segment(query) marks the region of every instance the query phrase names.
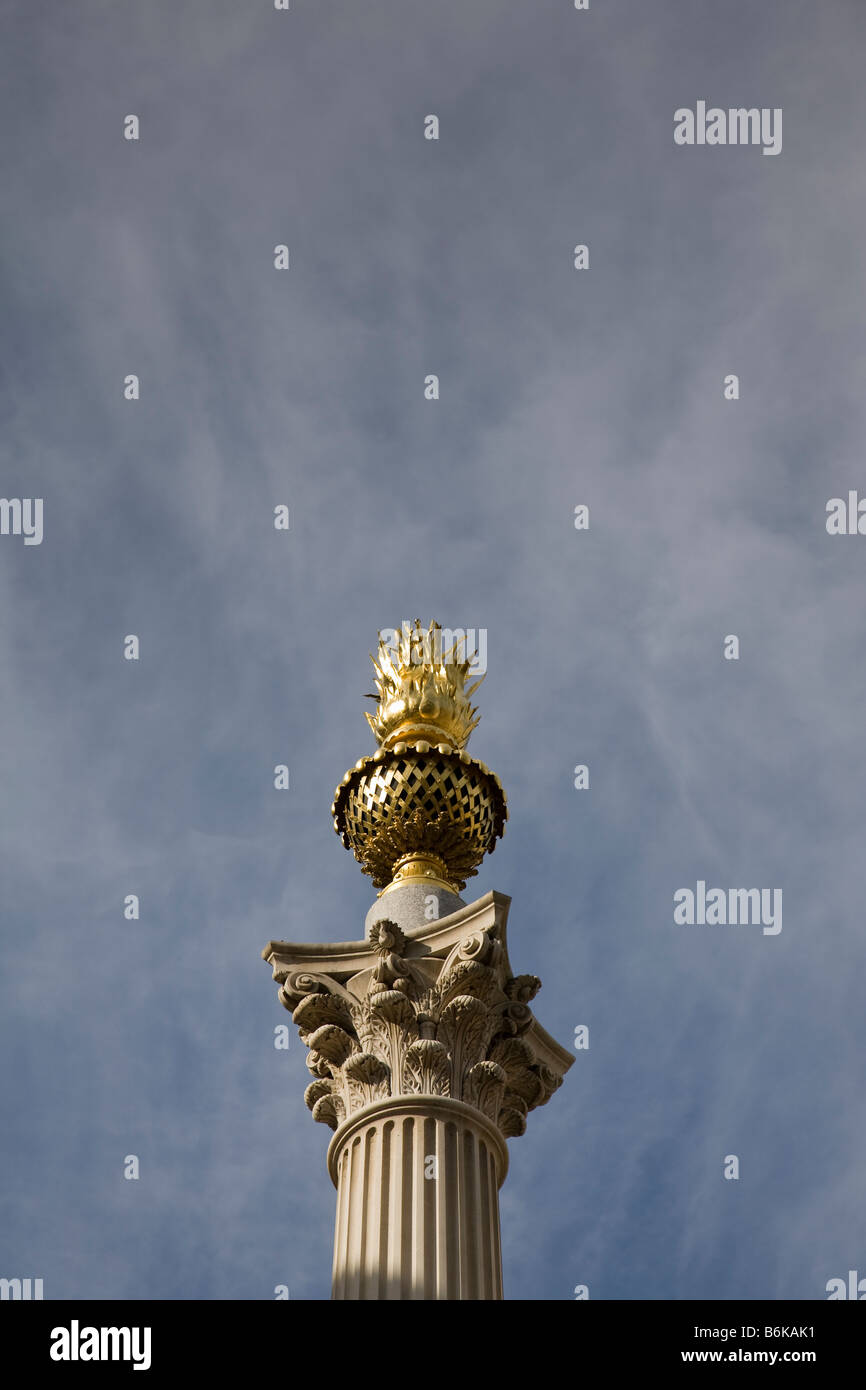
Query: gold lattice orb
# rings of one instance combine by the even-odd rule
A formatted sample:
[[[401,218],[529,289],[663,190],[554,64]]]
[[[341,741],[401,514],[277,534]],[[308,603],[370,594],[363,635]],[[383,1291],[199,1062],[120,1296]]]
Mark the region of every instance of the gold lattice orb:
[[[332,807],[335,829],[378,889],[411,880],[422,880],[460,891],[503,832],[507,814],[505,794],[495,774],[465,752],[465,745],[478,720],[469,698],[481,682],[464,687],[470,661],[458,649],[442,650],[442,629],[434,622],[426,632],[418,622],[399,633],[395,648],[380,640],[376,669],[377,711],[367,718],[381,745],[374,755],[360,760],[341,782]]]

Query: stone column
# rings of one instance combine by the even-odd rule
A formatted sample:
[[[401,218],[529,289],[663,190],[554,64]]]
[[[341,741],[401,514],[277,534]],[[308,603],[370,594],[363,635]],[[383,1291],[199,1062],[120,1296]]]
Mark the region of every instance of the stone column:
[[[335,1130],[327,1161],[338,1193],[333,1278],[334,1299],[501,1299],[502,1293],[498,1192],[507,1170],[507,1138],[523,1133],[528,1111],[548,1101],[574,1058],[541,1028],[528,1006],[541,984],[535,976],[512,974],[505,945],[509,898],[492,892],[467,906],[459,895],[504,832],[508,807],[497,775],[465,750],[479,717],[470,699],[481,680],[465,685],[472,665],[462,637],[456,642],[435,622],[425,631],[418,620],[380,636],[375,672],[377,711],[365,715],[379,746],[343,776],[332,805],[334,829],[381,893],[365,919],[366,940],[319,945],[272,942],[263,951],[309,1053],[307,1063],[314,1078],[304,1096],[314,1118]]]
[[[405,930],[389,918],[373,923],[366,941],[323,945],[270,942],[263,953],[280,985],[279,997],[298,1025],[313,1079],[304,1096],[314,1118],[334,1129],[327,1164],[338,1193],[332,1295],[336,1299],[500,1299],[502,1294],[498,1191],[508,1169],[506,1138],[523,1133],[528,1111],[547,1101],[574,1058],[540,1027],[528,1006],[541,984],[534,976],[513,976],[505,947],[509,898],[492,892],[442,919]]]
[[[419,1096],[413,1101],[397,1096],[360,1110],[337,1130],[328,1152],[329,1170],[338,1190],[332,1296],[337,1299],[500,1299],[502,1292],[498,1191],[507,1167],[507,1148],[499,1130],[470,1106],[450,1099]]]

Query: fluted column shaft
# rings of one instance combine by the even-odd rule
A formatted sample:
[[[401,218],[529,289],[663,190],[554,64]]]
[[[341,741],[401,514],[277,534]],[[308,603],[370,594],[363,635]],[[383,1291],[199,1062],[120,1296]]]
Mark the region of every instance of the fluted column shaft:
[[[508,1151],[500,1131],[473,1107],[448,1098],[418,1095],[389,1098],[354,1113],[335,1133],[328,1151],[329,1172],[338,1190],[332,1292],[333,1299],[412,1300],[501,1300],[502,1282],[498,1191],[507,1171]]]

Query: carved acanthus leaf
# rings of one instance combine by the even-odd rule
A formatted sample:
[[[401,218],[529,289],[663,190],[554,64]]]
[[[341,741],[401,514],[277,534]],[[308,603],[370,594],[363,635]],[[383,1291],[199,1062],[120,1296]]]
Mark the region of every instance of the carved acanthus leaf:
[[[419,1093],[441,1095],[449,1095],[450,1060],[447,1048],[441,1042],[427,1038],[420,1038],[411,1043],[406,1050],[403,1071],[403,1090],[409,1093]]]

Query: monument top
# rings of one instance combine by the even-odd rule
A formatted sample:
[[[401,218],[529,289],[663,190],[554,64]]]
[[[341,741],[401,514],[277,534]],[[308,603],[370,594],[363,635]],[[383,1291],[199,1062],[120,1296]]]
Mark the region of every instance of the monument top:
[[[377,660],[373,657],[378,695],[376,713],[366,717],[380,744],[374,755],[360,759],[342,779],[331,808],[336,831],[377,887],[385,892],[408,883],[458,894],[503,833],[507,814],[505,794],[497,776],[464,749],[478,718],[470,698],[482,680],[465,685],[471,661],[460,642],[448,646],[442,627],[434,621],[425,632],[418,620],[394,632],[390,643],[380,639]]]

